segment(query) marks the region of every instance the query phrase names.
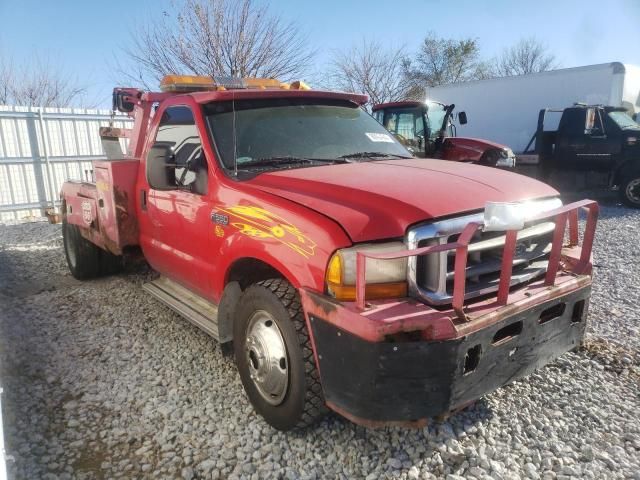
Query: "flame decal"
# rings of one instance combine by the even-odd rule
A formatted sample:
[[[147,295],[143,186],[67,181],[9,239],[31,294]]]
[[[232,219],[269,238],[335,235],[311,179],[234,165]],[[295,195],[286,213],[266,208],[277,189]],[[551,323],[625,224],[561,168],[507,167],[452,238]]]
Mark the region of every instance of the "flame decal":
[[[226,208],[221,208],[219,211],[229,215],[231,225],[245,235],[256,238],[277,240],[306,258],[314,255],[317,244],[312,240],[301,232],[296,226],[291,224],[283,218],[262,208],[255,206],[238,205]]]

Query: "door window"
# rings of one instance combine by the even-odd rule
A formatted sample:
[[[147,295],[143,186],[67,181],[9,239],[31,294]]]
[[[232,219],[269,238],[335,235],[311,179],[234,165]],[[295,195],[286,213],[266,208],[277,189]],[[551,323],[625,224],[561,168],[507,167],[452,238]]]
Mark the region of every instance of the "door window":
[[[397,134],[399,134],[408,140],[413,140],[415,137],[415,128],[413,114],[407,113],[402,113],[398,115],[397,126]]]
[[[427,120],[428,124],[427,126],[429,133],[429,139],[432,141],[436,141],[440,136],[447,113],[445,105],[435,102],[427,102]],[[447,125],[443,127],[447,128]]]
[[[188,107],[182,106],[168,107],[162,114],[155,140],[155,145],[165,145],[171,147],[173,159],[172,163],[176,164],[175,177],[176,188],[189,187],[191,191],[202,194],[206,192],[207,167],[200,138],[192,111]]]
[[[415,148],[422,149],[422,144],[425,127],[422,114],[420,109],[413,108],[411,109],[395,110],[388,113],[385,119],[386,121],[385,127],[391,132],[399,137],[400,140],[407,146]]]

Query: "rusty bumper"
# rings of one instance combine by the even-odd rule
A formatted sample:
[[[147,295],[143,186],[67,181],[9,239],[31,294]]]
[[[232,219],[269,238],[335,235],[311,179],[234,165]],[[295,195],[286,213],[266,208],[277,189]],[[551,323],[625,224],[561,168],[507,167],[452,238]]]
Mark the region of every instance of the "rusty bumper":
[[[366,333],[351,322],[341,324],[335,320],[348,310],[323,296],[304,292],[303,299],[327,406],[356,423],[372,426],[395,424],[422,425],[428,418],[451,412],[516,379],[526,375],[580,344],[584,335],[591,287],[590,281],[571,281],[562,288],[545,289],[542,300],[527,308],[504,307],[496,309],[489,306],[479,311],[471,323],[455,327],[448,339],[430,340],[438,331],[410,331],[412,327],[377,338]],[[360,317],[364,325],[371,319]],[[482,321],[489,314],[491,322]]]

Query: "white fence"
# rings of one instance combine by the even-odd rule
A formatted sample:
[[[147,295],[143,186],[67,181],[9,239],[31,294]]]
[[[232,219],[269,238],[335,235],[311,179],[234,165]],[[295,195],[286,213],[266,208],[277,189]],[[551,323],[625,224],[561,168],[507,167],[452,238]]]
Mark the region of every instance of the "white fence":
[[[109,125],[110,112],[105,110],[68,109],[56,108],[33,108],[0,106],[0,221],[44,216],[44,209],[57,203],[61,184],[68,179],[84,180],[89,178],[93,160],[105,158],[99,135],[99,127]],[[117,115],[113,126],[130,129],[133,120],[123,115]]]

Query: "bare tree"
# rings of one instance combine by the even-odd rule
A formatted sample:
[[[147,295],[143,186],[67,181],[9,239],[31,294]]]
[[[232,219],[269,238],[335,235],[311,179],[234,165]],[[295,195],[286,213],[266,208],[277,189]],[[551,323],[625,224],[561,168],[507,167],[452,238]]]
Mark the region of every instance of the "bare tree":
[[[394,49],[385,49],[379,42],[363,40],[361,44],[353,47],[346,51],[334,51],[328,74],[328,83],[331,87],[346,91],[364,93],[368,95],[370,104],[382,103],[403,98],[407,88],[402,69],[404,54],[402,48]]]
[[[58,107],[67,107],[81,103],[86,92],[86,88],[80,85],[77,79],[65,73],[59,63],[52,62],[49,58],[42,58],[37,55],[33,55],[19,64],[9,58],[0,58],[0,104],[9,104],[23,106]]]
[[[429,33],[423,41],[417,54],[412,61],[406,61],[404,65],[404,71],[407,81],[410,85],[410,97],[423,96],[426,88],[444,84],[454,83],[484,78],[488,76],[488,65],[480,59],[480,50],[477,40],[469,38],[460,40],[440,38],[433,33]]]
[[[10,90],[13,83],[13,78],[12,69],[11,65],[8,60],[0,57],[0,105],[5,105],[9,104],[10,100]]]
[[[495,62],[494,68],[496,76],[510,76],[527,74],[551,70],[560,67],[553,54],[549,53],[547,47],[535,38],[531,37],[522,39],[517,43],[511,47],[504,50],[502,54]]]
[[[128,79],[141,83],[146,87],[170,73],[187,73],[208,76],[263,77],[291,80],[302,75],[310,63],[313,54],[306,46],[306,38],[295,24],[285,22],[279,17],[270,13],[267,6],[253,4],[253,0],[185,0],[182,4],[149,24],[132,32],[132,45],[124,50],[129,60],[128,66],[119,65],[119,69]]]

